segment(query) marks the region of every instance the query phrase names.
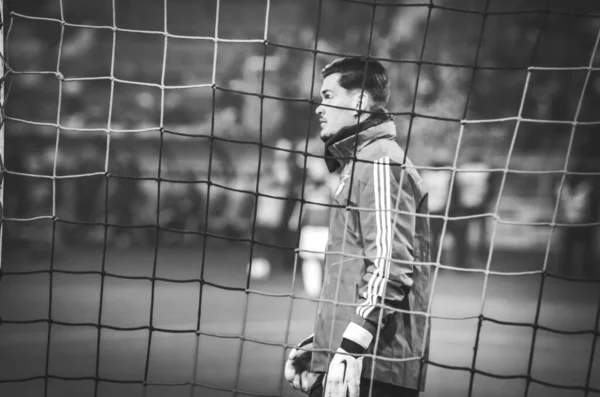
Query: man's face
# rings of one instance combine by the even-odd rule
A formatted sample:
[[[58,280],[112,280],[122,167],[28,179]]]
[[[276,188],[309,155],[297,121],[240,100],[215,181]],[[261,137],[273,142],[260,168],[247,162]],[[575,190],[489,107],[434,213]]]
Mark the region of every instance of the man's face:
[[[356,111],[354,108],[356,100],[356,93],[347,90],[339,85],[340,73],[334,73],[326,77],[323,81],[321,91],[321,105],[317,107],[316,114],[318,115],[321,129],[321,139],[326,140],[336,133],[342,128],[356,124]]]

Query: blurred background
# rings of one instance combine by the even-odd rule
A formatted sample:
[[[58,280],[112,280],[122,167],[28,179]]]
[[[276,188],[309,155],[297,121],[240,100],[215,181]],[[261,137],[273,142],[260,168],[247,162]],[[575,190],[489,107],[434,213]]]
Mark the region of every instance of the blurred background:
[[[55,215],[62,221],[103,223],[106,212],[110,226],[155,225],[160,178],[160,227],[210,233],[250,237],[258,175],[270,167],[280,145],[296,151],[291,162],[303,169],[304,153],[320,156],[323,148],[307,142],[319,136],[313,116],[320,82],[319,71],[338,54],[369,55],[382,58],[391,73],[393,88],[389,110],[396,113],[399,141],[417,166],[431,166],[434,162],[459,167],[477,157],[484,160],[499,183],[504,167],[513,172],[507,174],[498,211],[502,220],[521,222],[551,222],[560,173],[530,173],[562,170],[569,152],[568,169],[595,166],[598,132],[595,123],[572,125],[588,72],[585,68],[562,70],[556,68],[588,66],[600,24],[593,1],[529,1],[489,2],[485,19],[486,1],[461,1],[462,11],[454,10],[452,1],[431,9],[402,1],[403,7],[332,1],[271,1],[268,16],[265,1],[220,1],[217,34],[223,40],[215,44],[216,1],[168,1],[139,2],[128,0],[115,2],[115,34],[111,2],[62,1],[65,24],[15,15],[11,20],[7,54],[12,73],[7,80],[5,217],[18,219]],[[504,224],[499,226],[496,245],[546,248],[548,229]],[[38,244],[51,239],[51,221],[30,229],[25,223],[5,222],[5,237]],[[61,2],[32,0],[25,2],[6,2],[16,14],[61,19]],[[154,227],[139,229],[109,227],[107,238],[110,244],[153,243]],[[577,121],[593,121],[600,94],[598,71],[591,71]],[[89,228],[64,226],[55,234],[55,243],[103,242],[104,235]],[[192,242],[196,237],[182,234],[172,236],[173,242]],[[498,122],[460,124],[460,120],[494,119]],[[305,177],[301,171],[290,184],[301,185]],[[545,123],[514,120],[519,115],[526,119],[551,121]],[[263,174],[259,185],[267,185],[272,176]],[[56,187],[49,178],[56,162]],[[289,197],[300,198],[299,187]],[[96,174],[88,177],[69,178],[65,176]],[[165,46],[164,29],[171,34]],[[489,199],[490,212],[496,200]]]
[[[315,221],[305,214],[323,207],[336,184],[336,176],[326,174],[314,111],[319,101],[320,69],[340,55],[368,55],[379,58],[391,74],[392,94],[389,106],[398,128],[398,140],[429,185],[431,213],[451,219],[432,219],[435,258],[460,272],[441,269],[438,315],[450,316],[458,306],[481,313],[480,300],[498,301],[498,311],[537,323],[545,276],[505,278],[496,285],[476,271],[527,272],[547,270],[559,280],[577,280],[556,289],[555,302],[584,309],[573,314],[584,323],[595,317],[599,256],[600,148],[600,51],[596,48],[600,22],[600,6],[596,0],[473,0],[391,1],[302,0],[114,0],[30,0],[4,2],[5,55],[9,71],[5,84],[2,281],[0,285],[0,330],[8,333],[5,356],[22,363],[26,373],[34,359],[51,369],[49,323],[63,308],[76,323],[78,311],[101,313],[90,321],[99,324],[113,313],[103,305],[105,287],[128,304],[133,312],[115,312],[113,327],[144,327],[150,356],[151,324],[157,319],[195,329],[233,323],[195,320],[212,287],[219,303],[204,310],[226,311],[244,336],[251,324],[265,324],[266,319],[249,320],[249,311],[270,307],[281,328],[292,323],[281,344],[294,343],[310,325],[314,293],[298,269],[309,259],[296,255],[302,229]],[[289,307],[235,299],[236,294],[249,288],[268,293],[296,293],[308,300],[292,298]],[[104,276],[108,270],[111,277],[141,277],[148,282],[136,304],[127,293],[131,284],[110,287]],[[447,363],[473,356],[473,343],[479,336],[456,327],[454,335],[465,342],[466,352],[438,350]],[[169,301],[183,292],[177,283],[169,286],[163,302],[154,294],[157,274],[164,282],[188,280],[194,287],[185,303]],[[23,333],[17,321],[44,325],[19,341],[26,346],[42,343],[39,353],[27,355],[13,338]],[[35,395],[30,386],[7,382],[9,395]],[[463,381],[450,380],[445,395],[464,395]],[[173,304],[187,306],[185,319],[168,319]],[[572,364],[570,374],[590,374],[583,366],[597,371],[587,356],[582,368]],[[484,358],[490,361],[507,346],[522,346],[510,339]],[[149,310],[150,316],[131,326],[127,321]],[[81,343],[100,343],[105,333],[96,338],[76,337]],[[148,355],[142,377],[147,381],[151,365]],[[461,301],[451,310],[442,303],[451,299]],[[551,381],[560,372],[543,367]],[[539,310],[522,314],[524,302]],[[560,318],[559,324],[579,324],[579,320]],[[431,394],[444,389],[435,378]],[[255,260],[252,275],[247,277],[247,264]],[[463,286],[463,297],[456,297],[455,285]],[[64,386],[56,386],[58,395],[69,395]],[[76,330],[60,341],[68,346]],[[71,358],[61,358],[54,365],[66,365]],[[506,359],[500,363],[511,368],[515,361]],[[514,293],[516,309],[505,292]],[[17,370],[7,378],[26,377]],[[109,395],[132,395],[115,389]],[[178,361],[173,368],[190,367]],[[223,286],[240,289],[229,293]]]

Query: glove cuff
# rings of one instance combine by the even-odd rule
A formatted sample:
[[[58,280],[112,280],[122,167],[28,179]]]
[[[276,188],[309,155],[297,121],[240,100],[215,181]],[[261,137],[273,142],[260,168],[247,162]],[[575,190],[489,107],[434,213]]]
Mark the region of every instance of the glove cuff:
[[[358,355],[366,353],[366,349],[357,343],[349,339],[343,338],[340,347],[341,349],[351,355]]]
[[[314,338],[314,334],[312,334],[306,338],[296,345],[296,349],[300,349],[302,347],[307,345],[311,343],[313,343]]]
[[[367,350],[372,341],[373,336],[368,330],[353,322],[350,322],[343,335],[343,338],[340,347],[347,352],[351,354],[364,354]]]

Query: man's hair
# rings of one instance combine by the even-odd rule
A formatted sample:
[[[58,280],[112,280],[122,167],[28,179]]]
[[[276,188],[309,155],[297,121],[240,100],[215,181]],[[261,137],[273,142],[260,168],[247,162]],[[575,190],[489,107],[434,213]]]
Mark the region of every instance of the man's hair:
[[[340,73],[339,81],[339,85],[347,90],[363,90],[371,96],[376,105],[382,107],[386,105],[389,99],[390,91],[389,75],[386,69],[381,63],[376,60],[370,59],[363,57],[347,57],[337,59],[326,66],[321,72],[323,78],[335,73]]]

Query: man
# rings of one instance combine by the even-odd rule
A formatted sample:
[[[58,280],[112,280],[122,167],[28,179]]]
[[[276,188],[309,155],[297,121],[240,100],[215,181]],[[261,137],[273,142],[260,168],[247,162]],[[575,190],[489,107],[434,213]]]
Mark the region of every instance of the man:
[[[494,200],[494,190],[496,175],[490,171],[491,168],[480,153],[476,153],[466,162],[460,166],[455,178],[455,185],[457,189],[457,211],[459,216],[478,216],[474,218],[466,218],[458,220],[454,226],[456,242],[456,266],[467,268],[482,267],[477,264],[477,257],[472,256],[471,240],[472,225],[478,228],[476,235],[477,242],[476,251],[478,258],[485,258],[488,250],[488,224],[491,217],[483,215],[492,211],[492,204]]]
[[[594,244],[596,228],[592,225],[600,220],[600,189],[599,178],[590,173],[598,172],[594,167],[583,160],[579,160],[574,167],[573,173],[566,176],[560,193],[559,204],[558,222],[565,225],[559,229],[561,244],[559,269],[561,274],[568,277],[578,276],[582,275],[587,278],[594,278],[596,271],[596,257]],[[556,193],[559,193],[560,181],[556,186]]]
[[[263,160],[259,191],[256,218],[254,224],[255,232],[254,236],[255,240],[262,244],[255,247],[252,260],[248,265],[252,279],[258,280],[267,279],[271,276],[271,271],[273,263],[277,265],[282,262],[282,252],[285,242],[285,236],[282,232],[282,225],[287,226],[288,221],[285,219],[286,203],[292,200],[290,196],[293,192],[289,188],[292,182],[288,159],[293,148],[292,143],[286,139],[281,139],[276,142],[273,157],[270,162]]]
[[[447,220],[443,218],[446,214],[446,209],[449,199],[448,217],[456,216],[458,200],[456,196],[459,191],[457,184],[452,185],[452,172],[449,168],[452,166],[451,162],[442,160],[438,158],[430,163],[430,168],[421,170],[420,174],[424,181],[428,191],[428,206],[429,214],[434,216],[430,217],[429,221],[430,225],[430,251],[433,261],[440,259],[441,263],[448,262],[443,248],[442,233],[445,222],[446,227],[445,238],[450,234],[456,240],[456,221]],[[454,247],[452,260],[450,264],[456,266],[463,266],[460,262],[456,260],[457,254]],[[452,186],[452,192],[449,191]]]
[[[331,212],[324,279],[313,335],[292,350],[285,368],[285,376],[294,388],[301,389],[312,397],[415,396],[424,388],[429,339],[426,314],[430,297],[429,236],[427,214],[427,196],[421,179],[395,140],[396,132],[392,118],[384,108],[389,98],[389,80],[387,70],[377,61],[354,57],[335,60],[322,70],[321,105],[316,109],[326,150],[325,159],[331,173],[342,168],[339,185],[334,194]]]
[[[306,202],[297,201],[294,213],[290,220],[290,230],[299,230],[298,255],[300,259],[304,289],[310,298],[319,298],[322,286],[322,276],[329,231],[329,216],[331,197],[338,183],[337,175],[329,173],[328,169],[322,158],[314,156],[298,156],[298,166],[306,169],[302,197]],[[299,151],[305,150],[309,153],[316,153],[313,147],[318,142],[320,147],[320,139],[310,139],[307,147],[306,142],[300,144]]]

